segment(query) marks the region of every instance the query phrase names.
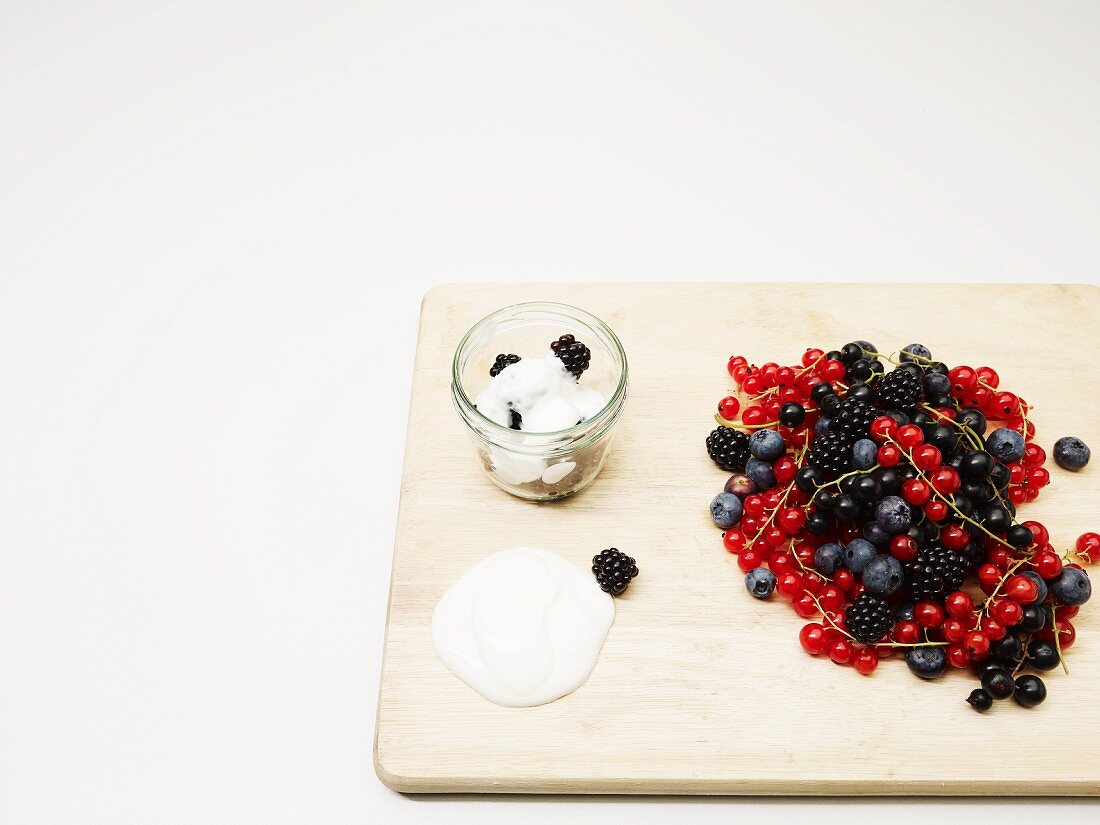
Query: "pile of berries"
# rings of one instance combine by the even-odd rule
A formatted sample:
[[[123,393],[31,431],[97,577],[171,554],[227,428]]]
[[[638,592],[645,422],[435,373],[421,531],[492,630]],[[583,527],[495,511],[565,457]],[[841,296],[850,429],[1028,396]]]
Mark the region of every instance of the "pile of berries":
[[[982,684],[966,700],[979,711],[1010,695],[1025,708],[1039,704],[1047,696],[1044,681],[1035,674],[1058,666],[1076,638],[1073,619],[1091,594],[1091,581],[1081,565],[1100,559],[1100,533],[1082,534],[1073,550],[1058,553],[1041,522],[1017,520],[1017,507],[1037,498],[1050,480],[1044,449],[1035,442],[1026,400],[1000,388],[998,374],[990,367],[945,366],[922,344],[910,344],[894,357],[881,355],[869,341],[854,341],[835,351],[808,348],[798,366],[750,365],[744,357],[732,356],[727,367],[747,405],[731,394],[718,404],[718,427],[705,439],[709,456],[731,476],[710,509],[755,598],[783,597],[807,623],[799,634],[802,649],[868,675],[883,658],[901,654],[914,675],[934,679],[950,668],[971,668]]]

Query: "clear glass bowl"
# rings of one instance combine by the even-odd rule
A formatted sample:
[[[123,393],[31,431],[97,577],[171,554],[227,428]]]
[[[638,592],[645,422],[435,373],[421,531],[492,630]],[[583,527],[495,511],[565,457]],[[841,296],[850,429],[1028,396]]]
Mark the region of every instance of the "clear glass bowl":
[[[595,316],[577,308],[560,303],[536,302],[508,306],[487,316],[472,327],[459,344],[452,365],[452,399],[474,445],[480,466],[491,481],[506,492],[530,500],[543,501],[563,498],[586,488],[601,471],[610,449],[613,433],[626,401],[628,389],[628,367],[623,347],[612,330]],[[591,348],[591,365],[581,378],[582,385],[600,390],[607,401],[601,411],[575,426],[554,432],[536,433],[513,430],[492,420],[477,410],[473,400],[489,384],[489,369],[498,353],[514,353],[527,357],[543,357],[549,350],[549,343],[568,332]]]

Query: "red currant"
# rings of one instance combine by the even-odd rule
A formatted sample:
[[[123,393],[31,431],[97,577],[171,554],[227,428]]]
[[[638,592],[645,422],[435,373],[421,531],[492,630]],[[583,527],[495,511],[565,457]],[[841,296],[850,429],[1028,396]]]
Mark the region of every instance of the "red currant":
[[[967,634],[965,642],[966,646],[973,658],[980,660],[985,658],[989,653],[991,645],[990,639],[985,633],[978,631],[972,631]]]
[[[957,471],[950,467],[941,467],[932,474],[930,478],[931,485],[939,492],[945,495],[949,495],[958,491],[961,485],[961,479]]]
[[[718,413],[721,418],[725,420],[734,420],[740,408],[740,403],[736,397],[732,396],[727,396],[718,403]]]
[[[748,426],[758,426],[766,423],[766,416],[763,408],[757,405],[753,405],[746,408],[742,414],[742,422]]]
[[[796,613],[803,618],[809,618],[818,613],[818,608],[813,596],[808,593],[804,593],[792,600],[792,605]]]
[[[903,644],[917,644],[921,639],[921,629],[919,624],[914,621],[904,620],[898,622],[895,627],[893,633],[893,639],[897,642]]]
[[[904,563],[915,559],[919,551],[919,547],[916,541],[908,535],[903,533],[893,536],[890,541],[890,552],[895,558]]]
[[[970,540],[970,536],[967,530],[958,525],[953,524],[944,528],[940,534],[940,540],[946,548],[955,550],[959,550],[966,546]]]
[[[763,553],[753,547],[751,547],[741,551],[738,557],[738,566],[742,572],[746,573],[755,568],[761,566],[765,557]]]
[[[997,641],[1003,638],[1007,633],[1006,627],[997,619],[991,616],[984,616],[979,623],[982,632],[993,641]]]
[[[723,543],[727,551],[734,554],[738,554],[745,548],[746,538],[738,529],[731,529],[723,532]]]
[[[938,603],[928,600],[917,601],[913,611],[913,617],[916,622],[923,627],[930,629],[937,628],[943,625],[945,619],[944,610]]]
[[[735,376],[735,371],[740,367],[745,367],[747,364],[747,359],[743,356],[736,355],[738,356],[731,356],[727,365],[727,369],[732,378]]]
[[[1077,552],[1090,563],[1094,562],[1100,558],[1100,534],[1093,532],[1087,532],[1078,537],[1075,546]]]
[[[892,444],[885,444],[878,448],[876,459],[879,465],[885,467],[891,467],[895,466],[900,462],[902,455],[901,451],[897,447]]]
[[[944,622],[943,632],[945,639],[951,642],[962,642],[966,637],[968,630],[967,625],[959,619],[955,618],[949,618]]]
[[[1045,450],[1040,446],[1034,443],[1030,443],[1025,446],[1023,462],[1028,467],[1034,467],[1041,466],[1047,458]]]
[[[987,385],[988,388],[997,389],[999,385],[999,376],[997,372],[988,366],[981,366],[976,371],[977,378],[980,383]]]
[[[802,366],[807,367],[811,366],[824,356],[824,351],[818,348],[808,348],[804,353],[801,359]]]
[[[778,577],[776,587],[776,591],[781,596],[792,600],[804,592],[801,574],[794,572],[788,572]]]
[[[872,421],[870,428],[870,434],[872,439],[880,444],[886,442],[891,435],[896,432],[899,426],[894,418],[887,416],[879,416]]]
[[[855,670],[862,675],[869,675],[874,672],[878,664],[879,657],[873,649],[869,648],[865,648],[858,651],[851,662]]]
[[[948,646],[946,651],[947,659],[950,665],[957,668],[963,668],[968,666],[972,660],[972,656],[970,651],[964,644],[953,644]]]
[[[759,516],[763,514],[765,509],[765,503],[763,497],[758,494],[753,494],[748,496],[743,499],[743,510],[745,514],[753,516]]]
[[[946,518],[948,511],[948,507],[946,503],[937,499],[930,501],[924,505],[924,510],[927,518],[935,522],[939,522]]]
[[[806,523],[806,515],[805,511],[797,507],[786,507],[780,514],[779,519],[782,530],[789,535],[793,535],[799,532]]]
[[[803,626],[799,634],[799,640],[802,647],[809,654],[815,656],[819,655],[824,652],[826,640],[824,627],[819,623],[813,622]]]
[[[894,439],[900,447],[906,450],[911,450],[915,447],[923,443],[924,439],[923,433],[919,426],[911,424],[900,426],[894,435]]]
[[[1014,626],[1022,620],[1023,616],[1023,609],[1019,603],[1010,599],[1004,599],[995,603],[991,611],[996,619],[1006,627]]]
[[[932,445],[924,444],[914,449],[912,455],[912,464],[922,471],[930,471],[939,468],[942,463],[942,453],[938,448]]]
[[[818,601],[823,609],[831,611],[839,611],[845,605],[845,597],[840,588],[835,585],[827,585],[822,589],[818,595]]]
[[[1054,552],[1047,550],[1042,550],[1032,558],[1032,563],[1035,567],[1039,575],[1045,579],[1053,578],[1060,574],[1063,566],[1060,558]]]
[[[962,591],[955,591],[947,595],[945,602],[945,608],[948,615],[956,619],[968,619],[972,616],[974,608],[973,602],[970,596],[966,593]]]
[[[773,463],[773,473],[777,481],[782,484],[786,484],[793,480],[797,472],[798,468],[797,462],[791,456],[782,456]]]
[[[851,661],[854,652],[852,643],[847,638],[841,638],[831,643],[828,648],[828,653],[831,660],[838,664],[847,664]]]
[[[947,377],[951,383],[951,390],[954,395],[961,398],[967,396],[977,388],[978,384],[978,377],[976,372],[969,366],[959,366],[949,370]]]
[[[1006,596],[1013,601],[1021,605],[1031,604],[1037,599],[1039,592],[1037,583],[1027,576],[1017,574],[1009,577],[1006,581],[1003,589]]]
[[[822,377],[831,382],[838,381],[844,378],[846,371],[844,363],[838,360],[827,360],[821,371]]]

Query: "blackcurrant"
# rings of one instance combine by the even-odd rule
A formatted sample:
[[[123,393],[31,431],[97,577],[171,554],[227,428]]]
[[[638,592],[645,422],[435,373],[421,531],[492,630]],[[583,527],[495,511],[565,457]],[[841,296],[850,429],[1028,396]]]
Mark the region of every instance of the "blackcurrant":
[[[986,418],[979,410],[971,408],[967,408],[960,411],[955,419],[957,423],[966,427],[973,431],[978,436],[983,436],[988,426]]]
[[[1043,628],[1046,622],[1046,615],[1044,610],[1038,605],[1028,605],[1023,608],[1023,616],[1017,627],[1021,633],[1033,633],[1037,632]]]
[[[1005,537],[1009,544],[1016,548],[1021,549],[1027,548],[1034,542],[1034,538],[1030,528],[1017,524],[1008,528],[1005,533]]]
[[[819,404],[826,396],[835,395],[835,391],[831,384],[823,381],[818,383],[813,386],[810,392],[811,400]]]
[[[977,688],[972,691],[966,701],[976,710],[983,712],[991,708],[993,704],[993,698],[988,692],[981,688]]]
[[[794,402],[790,402],[783,405],[780,409],[778,418],[780,423],[784,426],[791,428],[799,427],[805,420],[806,414],[805,408],[801,404]]]
[[[1043,702],[1047,695],[1047,689],[1042,679],[1034,675],[1029,674],[1018,677],[1015,681],[1015,690],[1013,697],[1017,703],[1024,707],[1033,707]]]
[[[812,493],[818,486],[824,482],[824,472],[818,467],[811,465],[807,465],[797,470],[794,481],[797,487],[802,491],[806,493]]]
[[[1027,661],[1033,667],[1042,671],[1050,670],[1058,666],[1060,659],[1056,648],[1052,642],[1036,639],[1030,642],[1027,647]]]
[[[995,699],[1000,700],[1009,698],[1015,690],[1015,684],[1008,670],[1002,667],[997,667],[986,671],[981,680],[982,688]]]

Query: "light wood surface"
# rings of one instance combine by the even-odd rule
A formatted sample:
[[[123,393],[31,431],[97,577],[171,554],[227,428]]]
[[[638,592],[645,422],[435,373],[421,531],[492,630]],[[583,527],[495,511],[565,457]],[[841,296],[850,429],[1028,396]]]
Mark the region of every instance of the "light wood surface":
[[[423,304],[393,571],[375,746],[375,766],[384,783],[400,791],[803,794],[1095,795],[1100,792],[1099,605],[1085,605],[1068,661],[1072,674],[1050,673],[1048,702],[1029,712],[1009,701],[980,716],[963,701],[976,682],[970,673],[954,672],[930,684],[918,681],[899,659],[885,660],[871,678],[802,653],[796,639],[802,621],[782,600],[754,601],[710,520],[707,505],[727,477],[709,461],[703,445],[717,401],[732,387],[724,366],[730,354],[794,364],[806,346],[837,347],[854,338],[868,339],[887,352],[920,341],[948,364],[990,365],[1033,405],[1040,443],[1049,448],[1060,435],[1075,434],[1100,448],[1095,356],[1100,292],[1091,286],[629,284],[559,285],[451,285],[431,290]],[[612,455],[593,487],[563,502],[537,505],[508,496],[482,476],[448,394],[451,357],[462,334],[483,315],[504,305],[529,300],[563,301],[589,309],[618,332],[629,358],[631,391]],[[616,546],[636,557],[641,573],[617,605],[617,616],[590,680],[574,693],[541,708],[511,709],[491,705],[449,672],[433,653],[428,626],[436,602],[452,582],[491,551],[524,544],[542,545],[583,566],[603,547]],[[1046,523],[1057,546],[1069,546],[1083,530],[1100,528],[1096,466],[1073,476],[1048,461],[1053,480],[1039,501],[1020,510]],[[388,552],[383,536],[371,552]]]

